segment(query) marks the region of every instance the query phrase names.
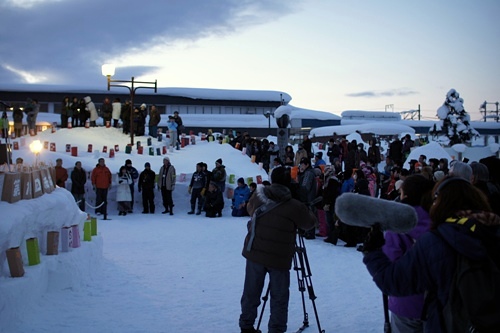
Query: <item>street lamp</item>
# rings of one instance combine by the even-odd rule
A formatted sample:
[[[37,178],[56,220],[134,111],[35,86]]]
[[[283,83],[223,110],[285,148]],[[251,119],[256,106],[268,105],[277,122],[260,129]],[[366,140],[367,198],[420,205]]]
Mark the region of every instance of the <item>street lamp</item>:
[[[131,77],[131,80],[115,80],[110,78],[115,74],[115,66],[111,64],[103,64],[101,70],[102,68],[102,75],[107,76],[107,90],[109,91],[111,87],[123,87],[129,89],[130,95],[131,104],[130,117],[130,129],[131,145],[134,146],[134,129],[133,125],[134,107],[134,96],[137,89],[154,89],[155,94],[157,91],[157,79],[153,82],[137,81],[134,80],[134,77]],[[147,85],[155,85],[150,87],[146,86],[142,86],[134,87],[134,83],[137,83]],[[131,86],[119,84],[111,84],[113,83],[129,83]]]
[[[38,159],[41,149],[42,151],[43,146],[40,140],[34,140],[29,146],[31,152],[35,154],[35,165],[38,165]]]
[[[268,135],[270,135],[270,128],[271,120],[271,116],[273,116],[272,112],[268,110],[268,111],[265,112],[264,115],[268,120]]]

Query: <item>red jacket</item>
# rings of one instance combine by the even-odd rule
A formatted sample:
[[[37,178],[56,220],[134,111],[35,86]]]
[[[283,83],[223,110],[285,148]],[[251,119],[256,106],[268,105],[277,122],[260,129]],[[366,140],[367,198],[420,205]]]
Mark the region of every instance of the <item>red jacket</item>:
[[[105,189],[109,188],[111,185],[112,178],[110,170],[105,166],[101,166],[97,165],[93,170],[91,176],[92,185],[96,187],[96,188]]]
[[[55,167],[56,179],[56,185],[60,187],[65,188],[65,182],[68,178],[68,174],[66,169],[61,166],[57,166]]]

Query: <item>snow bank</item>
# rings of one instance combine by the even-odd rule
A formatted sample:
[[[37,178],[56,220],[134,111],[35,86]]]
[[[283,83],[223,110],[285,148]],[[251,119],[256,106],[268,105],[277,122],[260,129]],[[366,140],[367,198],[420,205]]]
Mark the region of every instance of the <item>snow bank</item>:
[[[37,237],[41,252],[46,254],[46,236],[48,231],[60,231],[62,227],[78,224],[83,236],[83,224],[86,219],[87,215],[79,210],[70,192],[60,188],[56,188],[51,194],[45,194],[39,198],[28,200],[22,200],[12,204],[4,202],[0,202],[0,209],[3,213],[2,223],[0,223],[0,276],[10,276],[10,274],[6,260],[5,250],[14,247],[20,247],[25,266],[28,264],[25,242],[28,238]]]
[[[0,323],[15,323],[28,314],[30,304],[35,304],[39,302],[40,297],[48,291],[78,288],[84,286],[92,271],[99,267],[102,257],[102,239],[98,236],[94,236],[91,242],[83,242],[83,226],[88,214],[80,211],[69,192],[61,188],[57,188],[52,193],[44,195],[36,199],[24,200],[11,204],[4,202],[0,202],[0,210],[2,214],[2,221],[0,225]],[[45,255],[47,248],[46,239],[48,231],[60,231],[63,226],[79,225],[81,246],[70,250],[70,252],[61,253],[61,244],[59,244],[59,254],[49,256]],[[6,250],[12,247],[20,247],[25,273],[24,277],[11,278],[6,256]],[[37,237],[41,254],[39,265],[29,266],[25,240],[33,237]]]

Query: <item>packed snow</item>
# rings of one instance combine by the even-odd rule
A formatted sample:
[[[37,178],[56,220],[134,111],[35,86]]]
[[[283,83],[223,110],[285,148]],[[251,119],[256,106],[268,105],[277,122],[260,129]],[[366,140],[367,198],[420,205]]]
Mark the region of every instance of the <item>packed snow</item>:
[[[186,189],[197,162],[204,161],[212,168],[216,159],[221,158],[229,175],[267,179],[265,172],[246,155],[226,144],[203,141],[196,135],[196,142],[178,150],[168,150],[167,155],[176,169],[178,180],[173,196],[175,205],[173,216],[161,214],[161,193],[155,192],[156,214],[142,215],[141,195],[136,190],[134,213],[119,217],[114,199],[116,192],[113,186],[108,196],[109,202],[108,211],[110,220],[98,220],[98,234],[90,241],[82,241],[81,246],[55,256],[45,256],[44,232],[65,225],[79,224],[82,238],[82,225],[86,217],[77,207],[68,191],[60,188],[37,199],[23,200],[13,204],[0,202],[1,219],[0,228],[0,332],[238,332],[239,302],[243,285],[245,260],[241,255],[248,217],[236,218],[230,216],[230,200],[226,198],[223,216],[219,218],[187,215],[190,197]],[[381,332],[383,328],[382,297],[362,263],[362,254],[353,248],[344,248],[341,240],[336,247],[317,238],[306,242],[320,323],[325,332]],[[131,154],[125,154],[125,145],[131,141],[116,128],[62,129],[53,133],[49,130],[18,141],[20,148],[13,151],[13,158],[22,157],[29,166],[37,161],[54,165],[57,158],[63,158],[63,165],[70,172],[76,161],[81,161],[84,169],[90,172],[102,156],[114,175],[128,158],[139,171],[143,171],[144,162],[149,162],[157,173],[165,155],[158,156],[155,150],[165,145],[165,141],[151,140],[155,156],[149,156],[148,137],[135,137],[145,146],[143,156],[134,148]],[[302,302],[293,269],[287,331],[293,331],[303,324]],[[15,246],[22,247],[25,276],[11,279],[5,257],[5,249]],[[28,267],[24,239],[40,236],[41,264]],[[33,139],[56,144],[56,153],[44,149],[37,158],[28,148]],[[306,305],[310,323],[309,332],[318,331],[311,303],[306,292]],[[95,196],[88,183],[86,198],[90,206],[95,203]],[[66,144],[78,148],[78,157],[66,151]],[[261,327],[266,331],[269,308],[268,304]],[[109,150],[117,145],[119,149],[113,158],[109,157]],[[429,145],[428,158],[433,157],[434,150]],[[93,216],[94,211],[88,207],[86,212]],[[87,152],[90,143],[93,152]],[[101,152],[106,145],[108,153]],[[72,186],[68,180],[65,188]]]

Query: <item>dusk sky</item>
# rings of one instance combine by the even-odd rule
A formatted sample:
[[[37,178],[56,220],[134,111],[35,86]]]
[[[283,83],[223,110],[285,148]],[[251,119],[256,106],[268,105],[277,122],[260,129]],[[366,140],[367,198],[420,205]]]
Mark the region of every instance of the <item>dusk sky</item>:
[[[114,63],[117,67],[115,78],[126,80],[133,76],[140,80],[158,80],[159,87],[184,87],[283,91],[291,95],[294,106],[339,114],[344,110],[386,110],[394,106],[394,111],[414,109],[420,104],[425,119],[432,119],[442,104],[449,89],[455,88],[464,100],[464,105],[473,120],[480,120],[479,106],[483,101],[495,102],[500,100],[500,24],[500,0],[423,0],[419,1],[373,0],[345,1],[339,0],[146,0],[0,0],[0,84],[64,84],[98,89],[107,86],[101,74],[101,64]]]

